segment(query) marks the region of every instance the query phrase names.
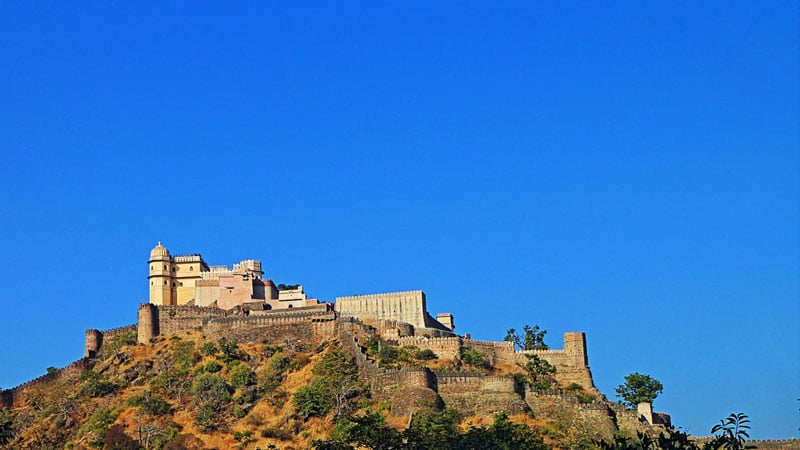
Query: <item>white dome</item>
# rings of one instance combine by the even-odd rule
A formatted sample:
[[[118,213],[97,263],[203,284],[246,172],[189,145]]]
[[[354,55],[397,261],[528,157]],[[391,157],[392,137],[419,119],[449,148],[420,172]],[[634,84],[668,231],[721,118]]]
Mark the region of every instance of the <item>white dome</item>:
[[[169,251],[162,245],[161,241],[158,241],[157,245],[151,250],[150,257],[151,260],[160,259],[165,259],[163,258],[169,259],[170,257]]]

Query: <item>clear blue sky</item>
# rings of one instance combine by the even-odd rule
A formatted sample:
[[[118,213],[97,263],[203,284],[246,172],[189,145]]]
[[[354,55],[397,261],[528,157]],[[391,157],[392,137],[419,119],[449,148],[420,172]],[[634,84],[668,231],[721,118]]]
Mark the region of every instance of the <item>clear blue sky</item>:
[[[732,411],[750,414],[754,437],[798,437],[800,397],[800,142],[798,5],[797,1],[531,2],[423,2],[399,5],[386,2],[238,2],[210,6],[204,2],[7,2],[0,3],[0,286],[0,387],[11,387],[82,356],[84,330],[133,324],[138,303],[147,300],[146,258],[159,238],[176,254],[200,252],[210,264],[230,264],[245,258],[262,259],[268,276],[277,282],[302,283],[310,294],[327,301],[343,295],[423,288],[432,312],[453,311],[459,333],[501,341],[507,328],[536,323],[548,330],[547,342],[559,348],[563,331],[587,331],[591,369],[598,387],[613,399],[613,389],[631,371],[650,373],[666,386],[655,407],[692,434],[702,435]]]

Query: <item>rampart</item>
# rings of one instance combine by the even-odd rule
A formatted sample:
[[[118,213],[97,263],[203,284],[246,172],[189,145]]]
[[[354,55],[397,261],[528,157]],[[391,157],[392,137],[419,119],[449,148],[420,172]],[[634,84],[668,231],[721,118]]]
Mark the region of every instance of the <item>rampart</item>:
[[[141,304],[139,309],[138,342],[145,343],[157,335],[172,335],[184,332],[202,332],[216,338],[225,336],[241,342],[283,342],[288,339],[316,345],[326,338],[334,335],[334,325],[335,313],[325,308],[314,307],[310,308],[301,308],[273,311],[265,311],[250,315],[246,311],[236,310],[226,311],[218,308],[181,305],[156,305],[148,304]]]
[[[578,332],[567,332],[564,336],[564,349],[556,350],[515,351],[512,342],[501,342],[474,340],[457,337],[432,338],[417,336],[401,337],[397,339],[398,345],[412,345],[422,349],[428,349],[434,352],[438,357],[446,359],[459,359],[462,347],[472,348],[484,353],[493,365],[524,365],[528,360],[527,355],[535,355],[546,360],[557,368],[556,377],[560,382],[566,385],[576,383],[587,389],[595,389],[588,363],[584,333]]]
[[[102,349],[104,343],[111,341],[115,336],[136,331],[139,325],[135,324],[125,326],[101,331],[100,330],[92,329],[86,330],[85,341],[85,347],[84,358],[93,358],[97,356]]]
[[[746,445],[754,446],[753,448],[761,450],[800,450],[800,439],[768,439],[764,440],[758,439],[746,440]],[[695,436],[691,436],[690,439],[697,444],[704,444],[711,441],[714,437],[708,436],[699,437]]]
[[[477,415],[487,416],[503,411],[513,414],[523,413],[530,410],[523,398],[524,388],[511,376],[486,376],[457,373],[435,372],[437,384],[437,391],[447,406],[451,406],[462,412]]]
[[[62,368],[58,369],[12,388],[0,391],[0,407],[10,408],[22,406],[24,399],[25,393],[31,391],[37,387],[56,380],[65,379],[73,379],[78,378],[83,371],[93,368],[94,361],[89,358],[81,358]]]

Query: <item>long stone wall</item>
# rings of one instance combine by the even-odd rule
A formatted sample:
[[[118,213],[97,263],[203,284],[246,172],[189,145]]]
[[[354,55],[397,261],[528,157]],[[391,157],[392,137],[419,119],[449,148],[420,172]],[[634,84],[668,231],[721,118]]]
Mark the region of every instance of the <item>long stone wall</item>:
[[[560,382],[566,385],[576,383],[587,389],[594,389],[593,379],[589,368],[585,345],[585,333],[569,332],[564,334],[564,349],[549,350],[515,351],[512,343],[505,341],[500,342],[475,340],[456,337],[431,338],[418,336],[397,338],[398,345],[412,345],[422,349],[428,349],[434,352],[438,357],[446,359],[459,359],[462,347],[472,348],[484,353],[493,365],[524,365],[529,359],[524,355],[535,355],[546,360],[557,368],[556,377]]]
[[[21,406],[24,401],[24,394],[28,391],[45,384],[56,380],[78,378],[83,371],[93,368],[94,361],[89,358],[81,358],[64,367],[19,385],[10,389],[0,391],[0,407],[8,408]]]
[[[259,312],[259,314],[248,315],[240,311],[226,311],[218,308],[181,305],[163,305],[141,304],[139,313],[138,342],[147,343],[152,337],[160,335],[172,335],[184,332],[204,332],[216,337],[228,336],[241,342],[259,342],[279,339],[282,336],[297,340],[308,339],[308,342],[320,342],[324,337],[333,335],[332,325],[327,327],[321,324],[335,320],[335,313],[324,308],[314,308]]]
[[[504,411],[513,414],[523,413],[530,410],[522,396],[523,389],[512,376],[472,376],[461,373],[448,373],[436,372],[437,391],[446,405],[451,406],[465,413],[484,416],[489,416]]]

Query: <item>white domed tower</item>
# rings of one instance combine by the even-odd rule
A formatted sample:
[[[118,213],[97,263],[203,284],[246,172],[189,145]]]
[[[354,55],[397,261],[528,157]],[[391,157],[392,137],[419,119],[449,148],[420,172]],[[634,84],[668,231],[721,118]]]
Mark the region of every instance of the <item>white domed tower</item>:
[[[149,267],[150,296],[149,300],[151,304],[166,305],[170,305],[175,304],[175,298],[173,286],[172,259],[167,248],[162,245],[161,240],[151,251],[148,263]]]

